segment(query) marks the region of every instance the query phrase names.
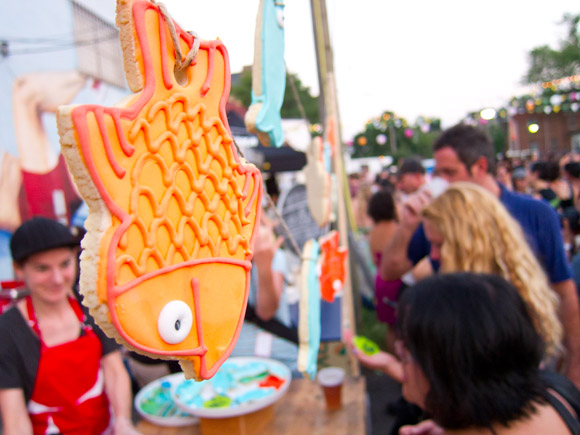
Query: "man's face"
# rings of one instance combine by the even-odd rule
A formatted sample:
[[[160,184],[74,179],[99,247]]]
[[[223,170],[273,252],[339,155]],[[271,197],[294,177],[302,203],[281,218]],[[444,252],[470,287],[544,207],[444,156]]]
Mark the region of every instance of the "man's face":
[[[460,161],[456,152],[451,147],[445,147],[438,150],[434,153],[435,165],[435,171],[436,175],[451,183],[458,181],[474,181],[468,168]]]
[[[402,388],[402,394],[407,401],[425,409],[425,401],[430,389],[430,385],[428,380],[418,363],[413,358],[409,352],[400,341],[395,341],[395,351],[401,363],[403,371]]]
[[[527,191],[528,185],[526,178],[519,178],[514,180],[513,181],[513,187],[515,191],[519,192],[524,193]]]
[[[67,247],[50,250],[33,255],[28,258],[24,264],[15,267],[16,277],[23,281],[34,296],[48,303],[57,302],[71,293],[76,277],[76,271],[77,259],[75,250]]]

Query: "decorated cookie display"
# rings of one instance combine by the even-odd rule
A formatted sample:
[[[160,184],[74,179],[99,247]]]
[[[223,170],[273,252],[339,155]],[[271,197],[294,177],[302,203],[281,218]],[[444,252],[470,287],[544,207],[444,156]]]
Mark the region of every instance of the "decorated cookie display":
[[[172,397],[179,408],[191,414],[201,417],[215,418],[236,416],[255,411],[271,404],[283,395],[289,386],[291,378],[290,370],[280,362],[269,359],[253,357],[234,357],[227,360],[220,368],[212,379],[200,382],[185,380],[178,384],[172,392]]]
[[[252,71],[252,103],[245,117],[246,128],[253,134],[257,134],[260,141],[263,145],[280,147],[284,141],[284,134],[282,128],[280,110],[283,104],[286,82],[286,70],[284,58],[284,0],[260,0],[255,34],[254,61]]]
[[[221,41],[202,41],[179,28],[156,3],[136,0],[117,0],[117,17],[128,84],[134,93],[113,107],[90,105],[61,107],[57,115],[63,153],[77,185],[90,210],[81,260],[81,292],[95,319],[106,332],[131,349],[154,358],[178,359],[187,377],[210,379],[230,354],[240,333],[247,301],[255,223],[259,219],[262,190],[261,176],[256,168],[238,157],[225,115],[225,105],[230,89],[230,74],[227,52]],[[194,59],[182,65],[181,51]]]
[[[317,224],[322,228],[329,223],[331,214],[331,197],[330,193],[331,189],[330,166],[329,146],[323,142],[322,137],[314,137],[307,152],[307,163],[303,170],[306,178],[306,189],[308,205],[310,211]]]
[[[336,294],[340,292],[343,288],[346,277],[346,261],[348,254],[348,248],[339,246],[339,234],[336,230],[319,239],[321,254],[320,286],[322,299],[331,303],[334,301]]]
[[[198,418],[185,412],[178,407],[172,397],[172,392],[176,386],[185,380],[183,373],[175,373],[153,381],[141,389],[135,396],[134,403],[136,411],[145,419],[160,426],[184,426],[199,423]]]

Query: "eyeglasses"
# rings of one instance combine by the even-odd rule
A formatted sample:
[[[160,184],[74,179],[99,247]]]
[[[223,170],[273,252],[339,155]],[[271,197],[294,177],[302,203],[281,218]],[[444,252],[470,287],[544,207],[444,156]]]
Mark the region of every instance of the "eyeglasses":
[[[402,364],[404,364],[409,363],[414,361],[412,356],[404,344],[402,340],[395,340],[395,341],[394,345],[395,353]]]

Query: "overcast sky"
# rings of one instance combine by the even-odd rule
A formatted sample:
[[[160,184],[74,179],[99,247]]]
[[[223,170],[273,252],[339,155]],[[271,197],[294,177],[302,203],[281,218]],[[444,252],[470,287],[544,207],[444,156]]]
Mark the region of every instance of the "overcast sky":
[[[413,122],[419,115],[442,118],[444,127],[452,126],[469,112],[489,106],[498,107],[526,90],[519,83],[527,68],[527,53],[536,46],[547,44],[557,48],[567,29],[559,24],[564,13],[580,13],[580,2],[576,0],[491,0],[485,1],[441,0],[437,2],[413,0],[400,1],[370,0],[327,0],[336,74],[339,105],[344,139],[349,140],[364,128],[366,121],[388,109]],[[170,13],[183,29],[196,31],[203,39],[221,38],[228,49],[232,73],[253,62],[253,41],[258,0],[164,0]],[[318,84],[309,0],[285,0],[286,66],[317,94]],[[113,16],[115,1],[99,0],[98,7],[104,15]]]

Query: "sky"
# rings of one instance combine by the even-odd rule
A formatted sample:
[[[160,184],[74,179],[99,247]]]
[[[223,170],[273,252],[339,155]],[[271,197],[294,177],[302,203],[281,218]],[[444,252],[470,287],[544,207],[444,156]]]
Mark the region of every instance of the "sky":
[[[459,122],[468,112],[505,105],[511,97],[525,93],[531,88],[520,85],[521,79],[528,68],[528,53],[535,47],[546,44],[558,49],[560,40],[566,36],[567,27],[558,24],[565,13],[580,14],[580,3],[576,0],[491,0],[475,2],[462,0],[440,0],[436,2],[421,0],[392,1],[384,0],[327,0],[339,109],[343,138],[346,142],[363,130],[367,121],[389,110],[413,123],[418,116],[441,119],[444,128]],[[244,66],[253,64],[255,21],[259,0],[163,0],[171,15],[183,29],[197,32],[203,40],[220,38],[228,49],[232,73],[240,72]],[[318,80],[309,0],[285,0],[285,57],[288,70],[298,76],[314,95],[318,95]],[[99,0],[98,8],[103,16],[113,16],[115,1]]]

